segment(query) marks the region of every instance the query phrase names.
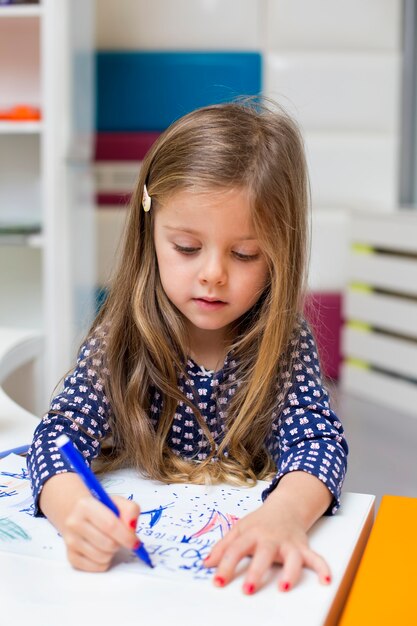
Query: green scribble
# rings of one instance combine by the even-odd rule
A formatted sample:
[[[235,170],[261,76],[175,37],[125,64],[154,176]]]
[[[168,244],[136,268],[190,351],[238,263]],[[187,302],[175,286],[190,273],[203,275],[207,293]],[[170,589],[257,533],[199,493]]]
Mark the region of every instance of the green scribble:
[[[22,527],[17,524],[9,518],[5,517],[0,519],[0,540],[4,541],[17,540],[31,540],[31,538]]]

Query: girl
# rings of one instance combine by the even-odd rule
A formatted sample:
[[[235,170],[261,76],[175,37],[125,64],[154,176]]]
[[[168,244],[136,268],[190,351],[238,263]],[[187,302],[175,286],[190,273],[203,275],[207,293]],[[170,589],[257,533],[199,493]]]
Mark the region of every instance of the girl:
[[[37,428],[28,458],[37,514],[45,514],[63,535],[73,567],[96,572],[107,569],[118,547],[133,548],[139,505],[119,498],[120,520],[90,495],[60,455],[54,441],[63,431],[72,439],[87,461],[99,461],[102,471],[129,465],[162,482],[230,482],[240,485],[253,484],[258,478],[271,480],[259,509],[241,520],[214,548],[204,564],[217,568],[213,583],[221,587],[231,580],[242,557],[253,556],[243,580],[243,591],[250,594],[257,590],[273,562],[283,564],[278,588],[287,592],[299,580],[303,565],[316,571],[322,584],[331,582],[328,564],[308,546],[307,531],[322,514],[336,511],[346,467],[347,448],[341,424],[329,407],[327,392],[322,388],[316,346],[307,325],[301,316],[305,277],[308,186],[302,142],[295,124],[282,112],[252,101],[205,107],[184,116],[160,136],[145,158],[131,203],[121,261],[108,297],[82,346],[75,370],[67,376],[64,387]]]

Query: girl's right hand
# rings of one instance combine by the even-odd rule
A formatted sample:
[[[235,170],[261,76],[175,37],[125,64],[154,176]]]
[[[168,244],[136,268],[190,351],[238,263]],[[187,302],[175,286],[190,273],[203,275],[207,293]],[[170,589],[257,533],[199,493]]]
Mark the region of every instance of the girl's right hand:
[[[73,567],[80,570],[94,572],[106,571],[110,567],[112,559],[117,551],[122,547],[131,550],[137,545],[138,540],[135,531],[140,509],[136,503],[118,496],[111,496],[120,512],[119,518],[112,511],[92,496],[79,477],[73,473],[63,473],[54,476],[44,484],[40,497],[40,508],[63,537],[66,545],[68,558]]]
[[[119,518],[108,508],[89,494],[79,500],[74,508],[65,521],[61,533],[66,544],[68,559],[73,567],[80,570],[95,572],[107,571],[115,554],[121,547],[131,550],[138,546],[138,538],[135,532],[137,521],[140,511],[139,507],[136,503],[118,496],[112,497],[120,512]]]

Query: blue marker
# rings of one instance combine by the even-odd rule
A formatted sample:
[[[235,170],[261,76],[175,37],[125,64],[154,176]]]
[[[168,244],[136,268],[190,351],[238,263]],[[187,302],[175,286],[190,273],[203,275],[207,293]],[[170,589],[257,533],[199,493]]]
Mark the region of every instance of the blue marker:
[[[106,506],[118,517],[120,517],[120,513],[117,507],[106,492],[92,471],[85,463],[81,455],[66,435],[60,435],[56,440],[56,445],[61,451],[63,455],[83,481],[93,496]],[[134,550],[137,556],[141,559],[148,565],[153,568],[154,567],[146,550],[142,543],[139,547]]]

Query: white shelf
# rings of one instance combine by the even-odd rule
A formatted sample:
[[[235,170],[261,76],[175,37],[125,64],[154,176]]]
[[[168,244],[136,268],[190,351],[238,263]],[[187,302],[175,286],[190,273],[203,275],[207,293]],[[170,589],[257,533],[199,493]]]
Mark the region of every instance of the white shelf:
[[[0,120],[0,134],[5,134],[9,135],[18,134],[37,134],[41,133],[42,129],[42,122],[38,121],[8,121]]]
[[[19,18],[36,17],[40,17],[42,13],[42,6],[39,4],[35,4],[31,5],[0,5],[0,19],[9,18]]]
[[[359,367],[349,363],[345,363],[342,367],[343,390],[349,392],[373,401],[376,403],[385,405],[393,409],[393,419],[395,419],[397,413],[401,411],[410,415],[416,419],[416,413],[415,408],[417,404],[417,385],[408,383],[405,379],[396,378],[387,373]]]
[[[42,233],[24,234],[4,234],[0,233],[0,246],[25,246],[33,248],[37,248],[41,249],[44,244],[44,239]]]
[[[43,120],[0,120],[0,224],[40,224],[40,231],[12,232],[5,227],[0,235],[0,326],[19,329],[36,327],[44,335],[41,380],[41,404],[47,404],[51,393],[60,378],[72,365],[79,342],[90,324],[95,312],[94,190],[91,163],[94,99],[94,4],[93,0],[44,0],[32,5],[0,6],[0,37],[2,53],[0,60],[0,80],[1,108],[25,103],[39,107],[43,115]],[[81,138],[88,142],[88,148],[74,163],[67,160],[72,148]]]

